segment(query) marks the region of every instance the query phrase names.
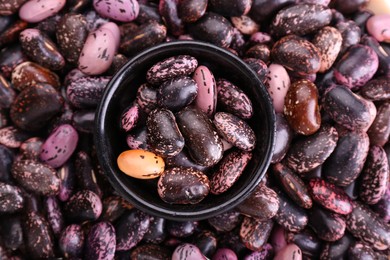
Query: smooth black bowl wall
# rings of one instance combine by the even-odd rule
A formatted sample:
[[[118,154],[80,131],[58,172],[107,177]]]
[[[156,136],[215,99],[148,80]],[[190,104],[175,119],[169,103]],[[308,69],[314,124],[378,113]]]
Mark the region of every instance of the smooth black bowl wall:
[[[138,208],[153,215],[175,220],[198,220],[208,218],[224,212],[234,207],[245,199],[261,181],[270,163],[274,143],[275,127],[275,116],[271,100],[265,88],[252,70],[239,58],[225,50],[206,43],[191,41],[177,41],[156,46],[139,54],[122,67],[111,80],[107,86],[104,95],[97,112],[95,142],[100,162],[112,185],[118,193]],[[209,194],[203,201],[194,205],[171,205],[164,202],[159,197],[156,184],[157,180],[141,180],[132,178],[121,172],[117,165],[117,158],[120,153],[129,149],[126,144],[126,134],[120,130],[119,124],[121,112],[126,107],[130,105],[135,98],[137,88],[146,81],[145,76],[148,69],[154,64],[166,58],[184,54],[196,57],[200,65],[205,65],[211,70],[216,78],[223,77],[240,87],[251,99],[254,110],[254,116],[248,122],[256,133],[257,143],[252,159],[239,179],[230,189],[221,195],[217,196]]]

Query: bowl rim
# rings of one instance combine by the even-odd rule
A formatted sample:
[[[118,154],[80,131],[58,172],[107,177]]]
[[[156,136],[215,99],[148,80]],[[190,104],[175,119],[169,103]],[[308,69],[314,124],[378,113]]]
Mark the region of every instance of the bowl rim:
[[[110,183],[116,192],[137,208],[142,210],[151,215],[177,221],[200,220],[208,218],[225,212],[235,207],[253,192],[263,178],[271,162],[275,142],[276,126],[276,117],[271,98],[266,88],[257,75],[243,60],[229,51],[209,43],[198,41],[177,41],[173,42],[162,43],[142,51],[133,57],[127,62],[115,73],[106,86],[101,100],[95,113],[95,123],[94,142],[97,152],[97,156],[105,176],[107,176]],[[260,85],[260,94],[268,102],[265,102],[265,112],[268,116],[271,131],[270,136],[270,141],[267,145],[263,163],[258,165],[256,172],[262,173],[251,186],[247,186],[238,194],[222,204],[211,207],[200,211],[186,212],[179,212],[163,209],[145,201],[144,199],[134,194],[115,174],[116,171],[111,167],[109,162],[108,153],[100,152],[104,150],[106,146],[105,137],[106,134],[105,127],[106,114],[111,100],[123,81],[128,70],[142,62],[142,57],[157,52],[163,48],[179,48],[184,46],[188,47],[199,48],[205,48],[217,52],[221,55],[227,56],[250,73],[256,85]]]

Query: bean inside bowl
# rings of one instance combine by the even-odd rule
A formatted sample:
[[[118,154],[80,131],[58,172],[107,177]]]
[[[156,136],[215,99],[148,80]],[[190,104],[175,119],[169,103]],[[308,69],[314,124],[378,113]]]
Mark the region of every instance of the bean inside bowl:
[[[182,41],[162,44],[145,51],[136,56],[122,67],[111,80],[107,86],[97,114],[95,143],[103,169],[117,192],[137,207],[153,215],[176,220],[198,220],[208,218],[224,212],[234,207],[244,200],[258,185],[265,173],[270,163],[274,143],[275,127],[275,115],[271,100],[266,89],[254,72],[241,60],[229,52],[218,47],[205,43],[193,41]],[[253,156],[242,175],[233,186],[221,195],[209,195],[199,203],[190,205],[169,204],[162,201],[157,192],[156,184],[158,179],[148,180],[136,179],[128,176],[119,170],[117,163],[118,154],[129,149],[126,143],[126,134],[120,128],[120,117],[122,112],[135,98],[138,87],[146,81],[146,72],[153,65],[167,58],[178,55],[189,55],[195,57],[201,65],[208,67],[213,73],[216,78],[225,78],[243,90],[247,96],[251,99],[254,111],[253,117],[247,121],[256,134],[257,143],[255,148],[252,152]]]

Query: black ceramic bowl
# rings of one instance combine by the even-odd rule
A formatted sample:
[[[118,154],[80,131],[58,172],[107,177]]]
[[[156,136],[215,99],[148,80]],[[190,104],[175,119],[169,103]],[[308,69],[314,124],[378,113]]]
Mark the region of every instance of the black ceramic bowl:
[[[253,71],[241,60],[230,52],[210,44],[192,41],[179,41],[166,43],[150,48],[136,56],[122,67],[111,80],[106,88],[104,95],[97,112],[95,142],[101,165],[112,185],[118,193],[138,208],[152,215],[175,220],[198,220],[208,218],[224,212],[234,207],[241,202],[252,192],[262,179],[270,163],[274,143],[275,127],[275,116],[271,100],[266,89]],[[240,87],[251,99],[254,110],[254,116],[248,122],[256,134],[257,144],[250,162],[237,182],[227,191],[221,195],[217,196],[210,194],[198,204],[192,205],[171,205],[162,201],[157,192],[156,180],[152,181],[136,179],[128,176],[120,171],[117,165],[117,158],[120,153],[129,149],[126,144],[126,134],[120,130],[119,125],[121,112],[134,100],[137,89],[145,80],[146,71],[154,64],[166,58],[185,54],[196,57],[200,65],[206,65],[213,73],[216,78],[223,77]]]

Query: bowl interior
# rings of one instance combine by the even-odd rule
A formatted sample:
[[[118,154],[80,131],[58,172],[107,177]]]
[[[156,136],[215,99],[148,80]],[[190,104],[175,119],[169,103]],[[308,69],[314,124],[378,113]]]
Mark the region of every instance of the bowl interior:
[[[153,215],[176,220],[203,219],[214,216],[234,207],[253,191],[264,175],[269,165],[272,154],[275,126],[275,117],[270,98],[265,88],[252,70],[238,58],[229,52],[209,44],[191,41],[179,41],[158,45],[139,54],[126,64],[122,68],[112,79],[108,85],[98,110],[96,122],[96,131],[95,140],[100,162],[111,183],[118,193],[137,207]],[[131,104],[135,97],[138,87],[145,82],[146,71],[154,64],[166,58],[182,54],[186,54],[196,57],[200,65],[205,65],[212,71],[216,78],[223,77],[240,87],[251,99],[254,110],[254,116],[248,122],[256,133],[257,143],[252,159],[239,179],[230,189],[221,195],[217,196],[209,194],[203,201],[194,205],[171,205],[162,201],[158,195],[156,186],[157,180],[140,180],[129,177],[118,169],[116,161],[119,154],[128,149],[126,142],[126,134],[120,130],[119,123],[122,110]]]

